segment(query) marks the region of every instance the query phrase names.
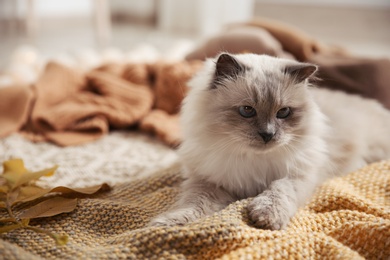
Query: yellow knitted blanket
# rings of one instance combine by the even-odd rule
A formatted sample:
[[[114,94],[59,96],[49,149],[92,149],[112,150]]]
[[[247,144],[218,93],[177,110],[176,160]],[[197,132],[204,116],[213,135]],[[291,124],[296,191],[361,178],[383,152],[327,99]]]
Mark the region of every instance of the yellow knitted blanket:
[[[178,166],[157,173],[151,177],[125,184],[115,186],[112,191],[90,198],[81,199],[75,211],[49,218],[35,220],[31,224],[59,233],[67,233],[70,237],[67,246],[56,246],[52,240],[46,236],[26,230],[20,230],[3,235],[0,240],[0,259],[7,259],[148,259],[152,258],[171,259],[344,259],[390,259],[390,254],[390,160],[373,164],[341,178],[332,179],[319,188],[309,203],[297,213],[285,231],[270,231],[257,229],[248,222],[246,207],[250,199],[235,202],[220,212],[182,227],[145,227],[151,218],[167,209],[174,202],[182,180]]]

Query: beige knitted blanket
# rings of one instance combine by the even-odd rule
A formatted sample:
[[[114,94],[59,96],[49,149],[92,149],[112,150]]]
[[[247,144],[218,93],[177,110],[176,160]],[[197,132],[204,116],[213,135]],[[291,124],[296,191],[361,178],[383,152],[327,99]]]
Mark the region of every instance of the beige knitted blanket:
[[[50,238],[27,230],[19,230],[3,236],[0,241],[0,250],[2,259],[136,259],[212,259],[216,258],[233,259],[390,259],[390,254],[390,160],[373,164],[346,176],[328,181],[319,189],[309,203],[297,213],[285,231],[271,231],[256,229],[248,220],[246,206],[250,199],[235,202],[220,212],[182,227],[147,227],[148,220],[165,210],[174,202],[182,181],[179,165],[174,165],[167,170],[159,171],[152,175],[130,183],[115,185],[112,191],[94,198],[81,199],[75,211],[54,217],[37,220],[31,224],[59,233],[65,232],[70,236],[69,244],[58,248]]]

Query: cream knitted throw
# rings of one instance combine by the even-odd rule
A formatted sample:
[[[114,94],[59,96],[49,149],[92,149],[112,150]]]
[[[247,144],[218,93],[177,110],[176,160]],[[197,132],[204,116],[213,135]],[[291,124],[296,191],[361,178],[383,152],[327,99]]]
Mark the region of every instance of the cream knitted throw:
[[[157,214],[165,210],[174,202],[182,180],[179,166],[175,165],[166,170],[158,172],[148,177],[128,183],[116,185],[110,193],[102,194],[95,198],[82,199],[74,212],[35,221],[31,224],[60,233],[65,232],[71,237],[67,246],[57,248],[51,239],[33,232],[20,230],[3,236],[0,241],[0,251],[3,259],[38,259],[42,258],[71,259],[148,259],[152,258],[175,259],[312,259],[390,259],[390,160],[373,164],[346,176],[328,181],[319,189],[308,205],[297,213],[285,231],[272,231],[262,230],[252,227],[247,217],[246,206],[250,199],[235,202],[220,212],[185,226],[164,228],[146,227],[149,220]]]

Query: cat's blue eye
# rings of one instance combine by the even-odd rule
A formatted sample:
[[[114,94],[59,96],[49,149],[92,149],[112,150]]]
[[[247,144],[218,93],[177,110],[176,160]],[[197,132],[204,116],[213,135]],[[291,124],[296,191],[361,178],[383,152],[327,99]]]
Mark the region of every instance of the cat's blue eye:
[[[289,107],[285,107],[281,109],[277,112],[276,117],[280,119],[284,119],[288,117],[291,113],[291,109]]]
[[[256,111],[253,107],[249,106],[240,106],[239,108],[239,112],[242,117],[248,118],[252,117],[256,115]]]

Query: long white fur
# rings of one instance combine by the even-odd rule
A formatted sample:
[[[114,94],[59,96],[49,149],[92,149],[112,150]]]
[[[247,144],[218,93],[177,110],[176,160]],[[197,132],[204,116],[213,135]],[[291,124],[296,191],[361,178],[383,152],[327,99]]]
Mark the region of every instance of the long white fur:
[[[249,148],[241,139],[229,134],[229,129],[217,131],[210,126],[210,103],[216,101],[210,90],[210,84],[214,78],[216,60],[207,60],[203,69],[190,82],[190,91],[185,99],[181,114],[181,125],[183,133],[183,142],[179,150],[185,175],[188,180],[183,185],[183,189],[179,200],[171,210],[153,219],[150,225],[181,225],[219,210],[234,200],[251,197],[255,197],[248,206],[248,214],[257,227],[273,229],[280,229],[286,226],[298,207],[306,202],[316,187],[326,179],[335,175],[342,175],[373,161],[390,158],[390,112],[381,106],[378,102],[343,93],[310,87],[306,80],[298,84],[299,91],[292,92],[291,102],[296,99],[307,104],[307,111],[302,122],[306,130],[304,135],[298,136],[286,134],[283,138],[283,144],[266,151],[258,151]],[[261,55],[246,54],[233,56],[241,63],[248,67],[259,69],[255,72],[264,76],[281,72],[284,66],[292,61]],[[253,81],[250,73],[243,80],[249,83]]]
[[[182,109],[181,124],[184,142],[180,148],[179,153],[186,168],[187,178],[195,175],[221,186],[242,198],[255,196],[263,191],[273,180],[282,178],[288,175],[304,175],[303,169],[315,168],[317,172],[314,179],[322,180],[327,171],[323,168],[328,168],[327,161],[327,148],[324,138],[326,134],[326,119],[314,102],[309,100],[311,113],[309,118],[305,119],[311,134],[302,139],[292,142],[286,147],[279,147],[267,153],[257,153],[241,144],[241,140],[230,140],[223,136],[209,132],[207,119],[205,121],[203,110],[211,100],[207,92],[211,82],[215,65],[215,60],[208,60],[203,70],[189,83],[190,91],[184,102]],[[280,60],[266,56],[249,55],[235,56],[243,63],[258,68],[266,68],[270,70],[281,70],[281,64]]]

